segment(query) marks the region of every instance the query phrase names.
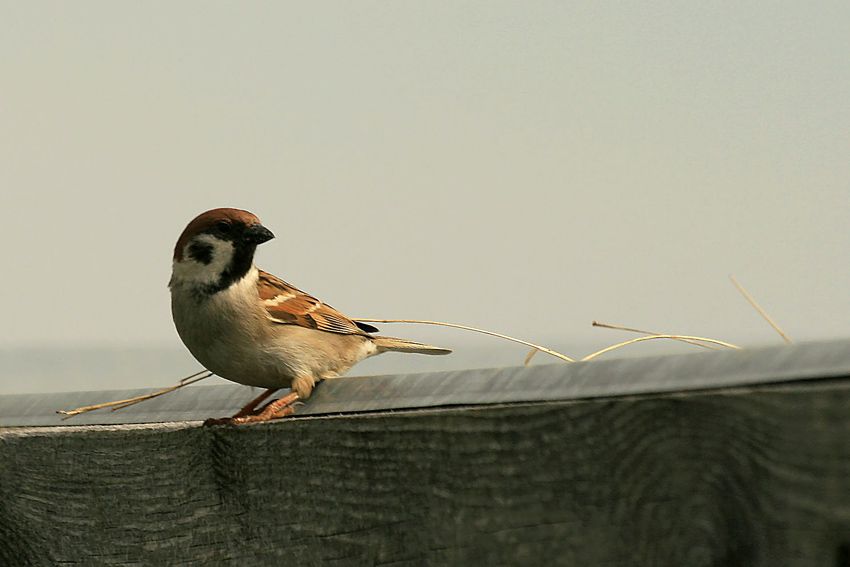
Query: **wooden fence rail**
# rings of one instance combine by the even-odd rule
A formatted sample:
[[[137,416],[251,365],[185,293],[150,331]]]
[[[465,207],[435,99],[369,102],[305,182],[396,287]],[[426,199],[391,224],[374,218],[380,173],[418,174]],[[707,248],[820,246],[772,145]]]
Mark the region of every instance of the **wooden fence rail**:
[[[196,419],[229,414],[251,396],[249,389],[236,386],[194,387],[117,413],[89,414],[60,423],[54,410],[137,395],[134,391],[0,397],[0,565],[396,565],[633,565],[850,566],[850,342],[839,341],[730,352],[458,372],[342,379],[323,383],[294,419],[237,428],[202,428]]]

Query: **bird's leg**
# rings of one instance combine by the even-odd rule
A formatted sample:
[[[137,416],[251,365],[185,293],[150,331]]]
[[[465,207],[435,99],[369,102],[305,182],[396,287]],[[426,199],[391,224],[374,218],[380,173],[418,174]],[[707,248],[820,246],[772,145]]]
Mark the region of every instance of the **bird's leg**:
[[[294,403],[299,399],[299,395],[295,391],[289,394],[268,404],[258,413],[252,415],[238,416],[234,416],[229,423],[233,425],[237,425],[245,423],[259,422],[281,418],[294,413]]]
[[[242,417],[255,414],[258,406],[279,389],[277,388],[268,389],[241,408],[232,418]]]
[[[210,418],[204,421],[204,426],[208,426],[229,424],[233,424],[234,419],[246,417],[258,413],[256,408],[269,397],[277,391],[278,391],[277,387],[276,388],[268,389],[245,405],[235,414],[231,417],[225,418]]]

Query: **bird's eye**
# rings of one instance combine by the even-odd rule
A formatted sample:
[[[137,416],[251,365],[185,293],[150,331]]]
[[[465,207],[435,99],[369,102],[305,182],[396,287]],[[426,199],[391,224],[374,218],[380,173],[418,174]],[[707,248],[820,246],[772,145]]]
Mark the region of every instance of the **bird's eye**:
[[[226,234],[230,232],[232,227],[230,223],[225,221],[220,221],[222,222],[217,223],[216,227],[217,231],[223,234]]]

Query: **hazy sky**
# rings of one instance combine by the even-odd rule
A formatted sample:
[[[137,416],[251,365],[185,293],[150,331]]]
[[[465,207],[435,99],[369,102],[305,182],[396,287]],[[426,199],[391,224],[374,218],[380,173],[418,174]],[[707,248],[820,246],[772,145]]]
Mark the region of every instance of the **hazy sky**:
[[[732,272],[794,339],[801,340],[850,336],[850,64],[850,2],[497,2],[3,2],[0,6],[0,168],[3,210],[0,346],[180,346],[171,321],[167,288],[174,242],[188,221],[207,208],[231,206],[252,210],[279,237],[259,249],[258,264],[352,316],[425,318],[464,323],[559,346],[578,357],[587,343],[609,344],[630,336],[591,328],[593,319],[654,330],[698,334],[748,345],[778,342],[778,338],[726,279]],[[385,332],[459,348],[493,345],[492,339],[441,329],[383,326]]]

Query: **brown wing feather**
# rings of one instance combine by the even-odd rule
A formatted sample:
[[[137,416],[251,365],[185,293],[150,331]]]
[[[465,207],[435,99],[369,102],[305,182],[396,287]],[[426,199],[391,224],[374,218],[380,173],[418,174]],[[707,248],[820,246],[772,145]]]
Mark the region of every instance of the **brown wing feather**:
[[[298,289],[277,277],[264,271],[259,270],[258,290],[260,298],[265,304],[270,317],[274,322],[282,324],[291,324],[333,333],[367,335],[355,322],[333,308],[314,297]]]

